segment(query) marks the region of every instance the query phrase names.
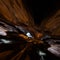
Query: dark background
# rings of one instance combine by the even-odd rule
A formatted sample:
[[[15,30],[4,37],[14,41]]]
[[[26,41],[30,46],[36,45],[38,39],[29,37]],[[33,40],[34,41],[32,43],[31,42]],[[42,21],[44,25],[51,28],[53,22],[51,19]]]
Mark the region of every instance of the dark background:
[[[34,20],[36,24],[40,24],[42,22],[40,21],[44,21],[42,20],[49,16],[53,14],[58,8],[59,10],[60,5],[60,1],[56,0],[23,0],[27,7],[27,8],[31,13],[34,18]]]

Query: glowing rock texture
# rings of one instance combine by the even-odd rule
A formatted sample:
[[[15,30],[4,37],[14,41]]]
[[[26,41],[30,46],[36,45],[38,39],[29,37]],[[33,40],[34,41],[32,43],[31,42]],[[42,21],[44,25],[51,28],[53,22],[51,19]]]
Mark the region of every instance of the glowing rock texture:
[[[52,37],[59,36],[60,36],[60,10],[57,10],[56,13],[46,19],[42,21],[40,26],[38,28],[34,23],[34,21],[29,12],[24,5],[23,0],[0,0],[0,43],[1,41],[0,48],[0,60],[40,60],[40,57],[38,53],[36,52],[41,49],[43,51],[44,51],[45,54],[46,52],[45,53],[46,50],[51,52],[51,53],[56,55],[57,53],[57,57],[59,55],[60,55],[59,53],[58,55],[59,52],[60,53],[60,46],[58,47],[54,45],[53,46],[52,48],[52,44],[48,43],[52,40],[54,40],[54,38]],[[53,38],[52,39],[48,38],[49,36]],[[46,43],[46,39],[49,41]],[[53,49],[54,51],[54,52],[52,51]],[[46,37],[46,38],[42,38],[45,37]],[[55,42],[54,43],[55,45]],[[57,44],[58,46],[58,43]],[[57,49],[57,52],[56,51]],[[33,58],[35,59],[32,59]]]

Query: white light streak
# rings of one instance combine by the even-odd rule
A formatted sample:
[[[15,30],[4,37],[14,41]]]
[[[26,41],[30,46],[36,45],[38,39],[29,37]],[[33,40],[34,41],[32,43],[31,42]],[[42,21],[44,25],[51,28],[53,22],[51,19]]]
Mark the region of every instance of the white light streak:
[[[32,36],[28,31],[26,35],[29,37],[33,37]]]
[[[47,54],[41,51],[39,51],[39,55],[41,56],[45,56]]]
[[[10,43],[11,43],[11,41],[3,39],[1,39],[2,42],[7,44]]]
[[[0,35],[6,36],[7,35],[6,31],[8,30],[6,30],[2,27],[0,27]]]
[[[57,55],[55,56],[60,56],[60,46],[59,45],[57,46],[52,46],[48,48],[48,51],[52,52],[50,53]]]

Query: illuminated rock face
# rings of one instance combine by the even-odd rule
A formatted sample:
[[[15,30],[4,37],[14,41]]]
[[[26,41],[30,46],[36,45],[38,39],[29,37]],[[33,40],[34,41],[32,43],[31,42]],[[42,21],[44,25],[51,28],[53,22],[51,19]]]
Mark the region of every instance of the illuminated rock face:
[[[60,35],[60,10],[59,10],[55,12],[56,13],[51,16],[52,17],[48,17],[48,20],[47,18],[44,22],[43,21],[41,25],[47,30],[53,33],[51,34],[54,35]]]
[[[37,32],[38,35],[38,32],[33,28],[35,27],[34,24],[33,19],[30,15],[30,13],[26,10],[24,5],[22,1],[23,0],[0,0],[0,27],[2,27],[0,30],[1,34],[0,32],[0,42],[1,40],[0,45],[0,60],[10,60],[8,59],[13,60],[31,60],[30,56],[28,52],[29,51],[30,53],[30,49],[32,52],[32,48],[31,47],[33,46],[29,46],[32,44],[28,43],[27,44],[28,41],[28,37],[31,41],[33,41],[29,38],[33,36],[28,35],[27,32],[30,32],[28,33],[32,32],[33,34],[31,35],[34,35],[34,33],[36,37],[35,31],[36,32]],[[22,38],[21,36],[22,33]]]
[[[33,56],[32,54],[34,53],[30,54],[30,52],[34,51],[32,52],[36,52],[36,50],[37,46],[35,45],[41,46],[40,45],[41,41],[40,41],[43,36],[46,35],[46,37],[50,36],[45,34],[46,33],[45,31],[51,32],[50,35],[54,35],[56,36],[60,35],[60,16],[59,18],[60,14],[60,10],[55,13],[57,14],[54,14],[51,18],[50,16],[48,20],[47,18],[45,22],[44,19],[41,24],[40,28],[35,26],[33,19],[30,14],[25,8],[24,4],[23,4],[22,0],[0,0],[0,42],[1,40],[0,49],[0,60],[10,60],[8,59],[12,60],[16,60],[14,59],[19,60],[31,60],[31,56]],[[52,52],[50,48],[48,48],[48,51]],[[35,47],[36,46],[36,48],[34,49],[31,47]],[[38,50],[40,48],[39,46]],[[53,55],[55,53],[54,51]],[[35,53],[34,57],[36,55]],[[43,44],[45,44],[44,42]],[[54,49],[53,47],[52,49]],[[41,31],[38,31],[39,30]]]
[[[14,1],[10,0],[2,0],[4,1],[0,0],[0,13],[9,21],[15,24],[20,25],[19,23],[24,23],[26,25],[30,25],[31,20],[32,21],[32,16],[31,18],[30,13],[26,10],[26,6],[25,8],[23,1],[22,3],[22,0],[12,0]],[[32,23],[33,23],[34,22],[32,22]]]

